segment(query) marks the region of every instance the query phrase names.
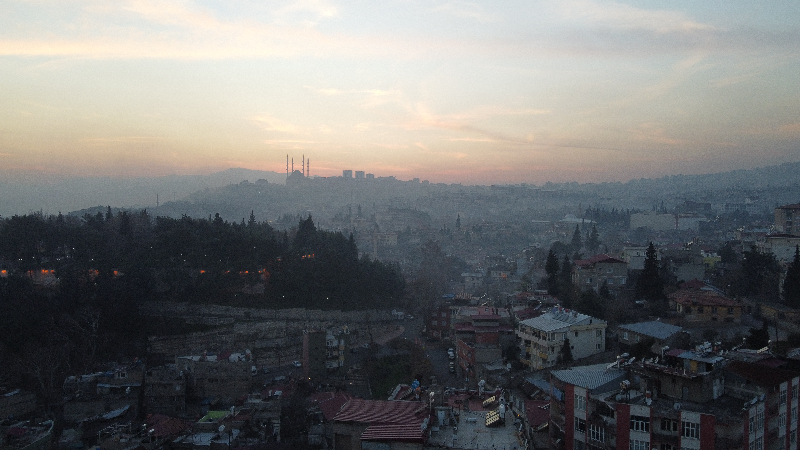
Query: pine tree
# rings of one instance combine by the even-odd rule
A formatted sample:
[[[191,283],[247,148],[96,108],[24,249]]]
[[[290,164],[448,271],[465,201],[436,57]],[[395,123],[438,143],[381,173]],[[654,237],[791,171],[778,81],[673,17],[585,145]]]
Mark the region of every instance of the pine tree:
[[[800,245],[797,245],[793,261],[789,264],[783,284],[783,298],[785,303],[789,306],[796,308],[800,307]]]
[[[596,253],[600,245],[599,236],[597,229],[593,224],[591,232],[586,242],[586,246],[590,251],[592,253]]]
[[[571,347],[569,339],[565,339],[558,357],[559,363],[571,363],[574,359],[572,354]]]
[[[555,296],[558,295],[558,283],[559,263],[557,257],[553,251],[549,249],[548,255],[546,260],[545,269],[547,276],[547,286],[548,294]]]
[[[571,248],[574,252],[578,252],[581,249],[582,245],[582,240],[579,225],[576,224],[575,230],[572,237],[571,244]]]
[[[664,284],[659,274],[659,269],[656,250],[653,243],[650,241],[646,254],[646,258],[644,264],[644,268],[639,277],[636,283],[635,293],[637,298],[653,301],[657,301],[663,299],[664,295]]]

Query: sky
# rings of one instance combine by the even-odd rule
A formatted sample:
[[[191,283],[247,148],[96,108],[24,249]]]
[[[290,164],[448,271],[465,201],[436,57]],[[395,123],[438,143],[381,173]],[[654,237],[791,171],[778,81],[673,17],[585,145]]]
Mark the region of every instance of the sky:
[[[0,180],[57,179],[78,176],[131,177],[210,173],[233,167],[286,172],[288,154],[297,170],[307,157],[311,176],[341,176],[343,168],[403,179],[419,178],[437,182],[473,184],[624,181],[668,175],[711,173],[800,161],[800,1],[649,1],[549,0],[468,2],[396,0],[366,1],[24,0],[0,0]]]

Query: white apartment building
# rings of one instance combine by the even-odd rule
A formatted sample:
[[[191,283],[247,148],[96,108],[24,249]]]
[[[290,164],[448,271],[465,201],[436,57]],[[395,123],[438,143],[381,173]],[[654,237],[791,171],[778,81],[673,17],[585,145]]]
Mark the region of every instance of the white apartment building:
[[[569,339],[570,348],[574,360],[576,360],[605,351],[605,337],[607,325],[606,321],[560,307],[555,307],[551,310],[540,316],[525,320],[518,325],[517,334],[521,341],[521,345],[525,353],[521,358],[522,362],[527,364],[531,370],[538,370],[553,366],[558,362],[565,340]]]

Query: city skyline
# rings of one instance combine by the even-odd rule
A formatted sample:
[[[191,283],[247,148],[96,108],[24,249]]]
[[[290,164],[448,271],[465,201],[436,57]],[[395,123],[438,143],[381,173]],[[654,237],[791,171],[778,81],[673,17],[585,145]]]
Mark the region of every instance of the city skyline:
[[[380,3],[313,0],[268,3],[134,0],[111,3],[89,0],[50,3],[12,0],[0,6],[0,181],[88,176],[141,177],[174,174],[207,174],[235,167],[284,173],[287,154],[309,156],[311,176],[340,176],[346,168],[405,179],[471,184],[622,181],[668,175],[713,173],[800,161],[800,7],[792,2],[706,4],[644,1],[435,2],[397,1]]]

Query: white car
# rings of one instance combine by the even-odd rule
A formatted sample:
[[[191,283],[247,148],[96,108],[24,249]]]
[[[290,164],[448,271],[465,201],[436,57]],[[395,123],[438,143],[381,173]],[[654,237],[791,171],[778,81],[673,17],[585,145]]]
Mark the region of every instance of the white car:
[[[296,360],[292,362],[292,365],[295,367],[302,367],[302,363],[299,361]]]

